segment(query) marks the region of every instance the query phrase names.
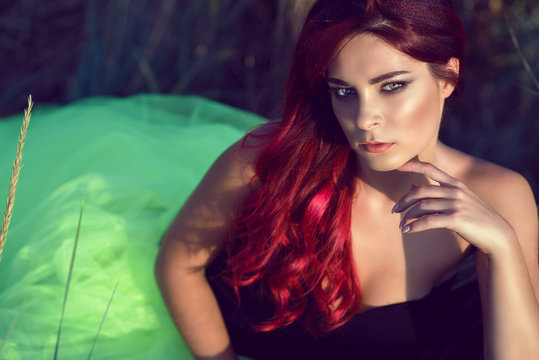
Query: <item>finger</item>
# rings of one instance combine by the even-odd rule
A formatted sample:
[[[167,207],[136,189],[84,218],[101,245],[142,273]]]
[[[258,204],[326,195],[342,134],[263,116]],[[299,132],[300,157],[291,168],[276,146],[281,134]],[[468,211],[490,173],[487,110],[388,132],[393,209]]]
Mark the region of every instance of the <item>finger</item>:
[[[395,205],[392,211],[399,213],[404,211],[418,202],[427,199],[445,199],[452,200],[462,198],[461,189],[451,186],[420,185],[422,186],[413,185],[412,190],[402,197]]]
[[[410,160],[399,168],[396,170],[404,172],[413,172],[422,174],[435,181],[443,185],[457,186],[461,184],[460,181],[452,177],[432,164],[415,160]]]
[[[411,222],[402,228],[402,233],[414,233],[428,230],[433,229],[438,229],[443,228],[447,229],[452,230],[451,219],[452,214],[433,214],[424,216],[416,220]]]
[[[403,217],[400,223],[399,227],[402,228],[409,220],[413,219],[417,219],[427,215],[438,214],[450,214],[454,212],[455,200],[449,199],[426,199],[428,200],[423,200],[417,203],[413,206],[410,209]]]

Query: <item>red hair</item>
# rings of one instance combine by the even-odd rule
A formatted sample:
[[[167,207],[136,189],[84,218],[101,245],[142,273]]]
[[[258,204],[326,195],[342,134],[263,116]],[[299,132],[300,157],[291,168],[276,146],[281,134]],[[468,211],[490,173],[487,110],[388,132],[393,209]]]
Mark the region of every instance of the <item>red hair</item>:
[[[415,59],[428,63],[433,76],[458,84],[460,76],[445,71],[443,66],[453,57],[462,61],[464,50],[464,36],[462,26],[450,1],[437,0],[320,0],[314,4],[307,17],[296,47],[287,86],[283,118],[276,128],[266,136],[266,141],[255,162],[255,176],[257,187],[247,199],[233,225],[231,240],[227,243],[228,259],[225,277],[238,293],[240,287],[255,287],[260,295],[271,301],[275,309],[273,317],[258,326],[257,330],[268,331],[288,325],[302,316],[307,329],[318,334],[340,327],[358,311],[361,299],[359,281],[352,256],[351,229],[351,206],[356,187],[357,168],[353,153],[332,111],[326,80],[327,64],[349,37],[361,33],[374,34]]]

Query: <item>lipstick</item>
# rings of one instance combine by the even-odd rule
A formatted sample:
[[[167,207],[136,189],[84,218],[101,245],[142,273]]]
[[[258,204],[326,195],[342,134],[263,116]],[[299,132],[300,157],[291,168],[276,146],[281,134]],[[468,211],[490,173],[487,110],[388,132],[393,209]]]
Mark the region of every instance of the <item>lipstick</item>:
[[[372,153],[381,153],[386,151],[390,149],[393,145],[393,143],[372,142],[364,142],[366,143],[361,143],[361,147],[367,152]]]

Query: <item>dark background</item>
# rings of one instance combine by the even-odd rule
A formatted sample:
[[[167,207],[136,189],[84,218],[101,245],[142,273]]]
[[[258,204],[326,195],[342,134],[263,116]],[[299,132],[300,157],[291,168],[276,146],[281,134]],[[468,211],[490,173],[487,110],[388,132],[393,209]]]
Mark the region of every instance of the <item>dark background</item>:
[[[303,16],[312,0],[57,0],[0,0],[0,117],[23,112],[28,94],[32,94],[38,106],[48,103],[63,104],[89,96],[126,96],[138,93],[196,94],[254,112],[270,118],[279,117],[284,84],[295,39]],[[454,0],[465,26],[468,38],[466,85],[463,95],[450,104],[441,132],[442,140],[452,146],[520,172],[529,180],[537,197],[539,190],[539,106],[539,4],[534,0]]]

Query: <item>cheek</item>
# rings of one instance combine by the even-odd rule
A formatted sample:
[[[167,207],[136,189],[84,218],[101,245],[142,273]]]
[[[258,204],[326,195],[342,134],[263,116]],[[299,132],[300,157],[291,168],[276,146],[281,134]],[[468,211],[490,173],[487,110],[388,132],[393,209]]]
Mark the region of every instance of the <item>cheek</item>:
[[[438,127],[440,118],[439,107],[435,89],[421,88],[409,93],[407,97],[401,100],[398,104],[394,104],[396,109],[400,109],[394,115],[395,123],[399,129],[406,132],[416,134],[416,139],[422,135],[429,136],[436,132]]]
[[[350,138],[356,131],[355,121],[354,120],[357,115],[356,113],[357,107],[357,103],[353,100],[345,102],[341,102],[336,100],[332,97],[331,102],[334,114],[343,131],[348,139],[350,140]]]
[[[352,98],[346,101],[340,101],[335,99],[334,96],[331,96],[331,103],[333,111],[336,117],[339,121],[343,121],[347,120],[350,121],[354,116],[354,109],[357,109],[357,101]]]

